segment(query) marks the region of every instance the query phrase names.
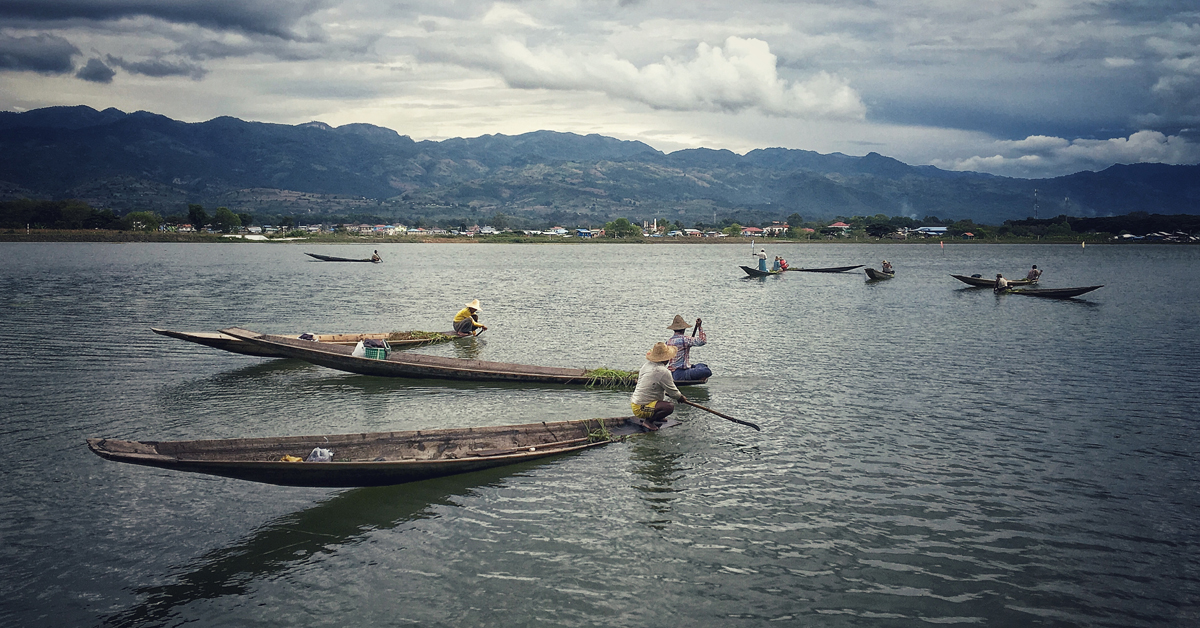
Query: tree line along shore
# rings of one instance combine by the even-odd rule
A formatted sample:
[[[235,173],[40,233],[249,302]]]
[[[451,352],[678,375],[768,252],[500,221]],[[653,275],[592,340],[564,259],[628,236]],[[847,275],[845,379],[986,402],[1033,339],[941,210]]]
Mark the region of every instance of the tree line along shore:
[[[902,216],[839,216],[831,220],[806,220],[797,214],[765,225],[743,225],[733,222],[687,225],[655,219],[651,229],[623,217],[604,223],[603,228],[560,229],[556,235],[533,230],[460,225],[409,232],[389,226],[388,230],[362,234],[361,229],[386,220],[370,215],[366,224],[355,224],[340,216],[313,226],[301,225],[292,217],[273,227],[254,226],[254,216],[220,207],[211,215],[200,205],[188,205],[188,215],[162,217],[152,212],[130,212],[120,217],[109,209],[97,209],[78,201],[39,201],[24,199],[0,202],[0,241],[183,242],[303,241],[318,243],[365,243],[466,242],[519,243],[611,242],[745,244],[752,240],[782,242],[829,242],[1038,243],[1151,241],[1195,243],[1200,240],[1200,216],[1188,214],[1165,215],[1140,212],[1104,217],[1076,217],[1064,215],[1041,219],[1006,220],[1002,225],[978,224],[970,220],[950,221],[931,216],[921,220]],[[510,219],[498,213],[493,222],[506,223]]]

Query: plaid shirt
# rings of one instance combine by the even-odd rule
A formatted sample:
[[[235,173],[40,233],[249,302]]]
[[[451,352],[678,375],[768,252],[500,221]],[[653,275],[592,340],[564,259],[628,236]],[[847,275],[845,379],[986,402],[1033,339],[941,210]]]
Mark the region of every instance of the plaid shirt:
[[[702,346],[706,344],[706,333],[701,327],[698,331],[698,337],[693,337],[687,336],[680,332],[675,334],[665,342],[666,345],[676,347],[677,351],[676,356],[668,363],[667,368],[672,371],[683,368],[689,368],[690,364],[689,360],[690,348],[694,346]]]

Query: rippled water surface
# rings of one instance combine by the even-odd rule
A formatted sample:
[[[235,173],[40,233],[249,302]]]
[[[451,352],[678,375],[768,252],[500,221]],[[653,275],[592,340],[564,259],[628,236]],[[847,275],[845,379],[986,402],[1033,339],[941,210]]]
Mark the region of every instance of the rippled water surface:
[[[728,245],[382,245],[383,265],[320,263],[303,251],[364,258],[369,247],[262,244],[0,244],[3,481],[0,485],[0,626],[75,626],[759,626],[1184,626],[1200,624],[1200,496],[1197,481],[1200,327],[1199,246],[768,245],[799,268],[894,262],[897,278],[871,284],[860,271],[747,279],[736,266],[751,263],[749,247]],[[201,331],[236,325],[273,333],[447,329],[453,312],[475,297],[483,302],[484,335],[419,352],[546,365],[635,369],[675,314],[704,319],[711,344],[694,352],[716,372],[709,385],[684,390],[693,400],[763,427],[761,434],[690,407],[677,412],[683,426],[550,461],[389,488],[345,490],[285,488],[106,462],[88,452],[83,439],[94,436],[156,440],[290,435],[506,424],[628,414],[627,392],[372,378],[286,361],[240,356],[154,335],[149,327]],[[948,274],[1021,275],[1034,262],[1045,269],[1044,287],[1106,285],[1078,300],[1045,300],[968,288]]]

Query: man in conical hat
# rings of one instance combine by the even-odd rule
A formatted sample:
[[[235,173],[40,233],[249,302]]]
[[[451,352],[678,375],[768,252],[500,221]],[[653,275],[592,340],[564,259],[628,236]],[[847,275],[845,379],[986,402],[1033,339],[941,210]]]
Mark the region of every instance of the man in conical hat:
[[[684,395],[678,390],[666,365],[676,355],[676,349],[658,341],[646,355],[646,363],[640,368],[637,384],[630,400],[632,411],[646,429],[656,431],[674,410],[674,404],[664,399],[668,396],[679,401],[686,401]]]
[[[701,319],[696,319],[695,328],[698,335],[688,336],[683,332],[690,327],[680,315],[675,315],[674,319],[668,327],[675,333],[667,340],[665,344],[676,349],[677,353],[668,363],[667,368],[671,371],[675,382],[700,382],[712,376],[712,372],[706,364],[699,363],[694,365],[690,364],[690,348],[696,346],[702,346],[706,344],[706,334],[701,325]]]
[[[464,336],[477,335],[477,329],[481,331],[488,328],[478,322],[478,313],[480,309],[480,303],[478,299],[474,299],[455,315],[453,322],[453,329],[460,336]]]

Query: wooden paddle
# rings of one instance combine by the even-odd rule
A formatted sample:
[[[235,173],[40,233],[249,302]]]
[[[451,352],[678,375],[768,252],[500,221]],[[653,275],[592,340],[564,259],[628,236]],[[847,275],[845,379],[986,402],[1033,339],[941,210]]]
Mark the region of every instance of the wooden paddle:
[[[737,419],[711,409],[702,405],[686,400],[679,400],[681,403],[701,409],[718,416],[729,421],[750,427],[761,432],[761,428],[757,425],[753,423]]]

